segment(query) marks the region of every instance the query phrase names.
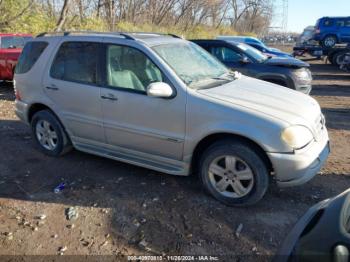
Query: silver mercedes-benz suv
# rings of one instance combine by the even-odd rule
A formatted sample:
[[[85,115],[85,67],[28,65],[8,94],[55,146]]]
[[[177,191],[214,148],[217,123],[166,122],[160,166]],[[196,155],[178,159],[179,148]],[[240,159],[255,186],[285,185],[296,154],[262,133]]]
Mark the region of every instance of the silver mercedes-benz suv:
[[[67,152],[73,147],[82,151],[137,165],[170,174],[183,176],[198,172],[205,189],[224,204],[240,206],[254,204],[264,196],[269,184],[269,177],[273,175],[279,186],[292,186],[306,183],[321,169],[329,153],[329,141],[324,119],[318,103],[308,96],[270,83],[243,76],[229,70],[208,53],[195,44],[174,36],[142,33],[106,33],[69,32],[54,34],[42,34],[26,44],[15,71],[16,112],[18,117],[31,126],[33,137],[40,150],[51,156],[59,156]]]

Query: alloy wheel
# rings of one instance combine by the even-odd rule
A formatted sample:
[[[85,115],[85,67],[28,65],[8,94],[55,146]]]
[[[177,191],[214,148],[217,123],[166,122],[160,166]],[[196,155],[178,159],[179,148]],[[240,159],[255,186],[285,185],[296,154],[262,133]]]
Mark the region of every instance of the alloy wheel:
[[[39,120],[36,125],[36,136],[41,146],[42,146],[46,149],[52,151],[57,147],[58,143],[58,137],[56,132],[52,126],[48,121],[44,120]]]
[[[327,38],[325,40],[325,46],[330,47],[334,46],[335,44],[335,39],[331,37]]]
[[[217,192],[226,197],[235,198],[241,198],[249,194],[253,188],[254,184],[254,175],[252,170],[246,162],[239,158],[235,156],[227,155],[218,157],[213,160],[209,166],[208,174],[210,182]]]

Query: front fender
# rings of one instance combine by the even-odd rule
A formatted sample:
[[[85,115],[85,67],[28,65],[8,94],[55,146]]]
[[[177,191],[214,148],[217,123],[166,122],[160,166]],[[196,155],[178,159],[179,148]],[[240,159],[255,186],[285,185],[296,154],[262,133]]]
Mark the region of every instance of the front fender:
[[[187,106],[186,129],[186,135],[184,147],[184,155],[185,159],[189,159],[192,155],[199,142],[210,135],[223,133],[237,135],[241,136],[253,141],[262,148],[265,152],[289,152],[292,150],[282,142],[280,138],[281,131],[289,124],[282,121],[277,121],[276,119],[262,113],[238,106],[229,108],[229,105],[225,106],[213,103],[204,107],[200,100],[193,99]]]
[[[242,123],[243,124],[239,124],[231,122],[224,123],[212,123],[201,128],[200,127],[195,131],[192,132],[200,132],[199,136],[193,137],[187,136],[185,144],[185,158],[192,155],[197,145],[204,139],[209,136],[217,134],[224,134],[235,135],[240,136],[252,141],[258,145],[266,152],[278,152],[287,151],[290,149],[285,147],[285,146],[280,140],[280,130],[279,128],[274,131],[268,131],[261,126],[253,126]]]

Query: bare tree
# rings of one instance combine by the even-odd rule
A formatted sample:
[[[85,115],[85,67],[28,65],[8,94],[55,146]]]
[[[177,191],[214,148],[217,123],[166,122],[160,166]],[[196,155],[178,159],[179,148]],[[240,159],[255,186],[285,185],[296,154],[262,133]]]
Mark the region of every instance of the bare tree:
[[[64,1],[60,14],[59,18],[57,22],[55,31],[61,31],[66,21],[69,7],[70,0],[64,0]]]
[[[104,7],[106,15],[107,22],[108,24],[109,30],[113,31],[115,26],[116,14],[116,0],[105,0],[104,5]]]
[[[78,28],[88,25],[87,21],[96,18],[103,21],[109,30],[114,31],[118,23],[123,22],[127,22],[137,26],[141,24],[165,27],[174,26],[178,29],[186,31],[198,26],[213,28],[218,28],[221,26],[231,27],[240,32],[259,32],[267,29],[271,21],[272,15],[272,2],[275,0],[24,0],[31,3],[22,9],[14,16],[9,12],[1,8],[6,1],[0,0],[0,26],[4,27],[9,23],[28,11],[32,4],[35,3],[35,8],[46,15],[47,19],[51,21],[55,21],[55,30],[59,31],[65,28]],[[12,0],[20,2],[22,0]]]

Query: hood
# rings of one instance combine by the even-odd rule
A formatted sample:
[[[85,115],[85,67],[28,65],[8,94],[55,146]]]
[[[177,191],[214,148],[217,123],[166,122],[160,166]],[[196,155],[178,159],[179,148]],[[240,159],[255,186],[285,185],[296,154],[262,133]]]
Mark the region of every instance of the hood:
[[[310,67],[310,65],[309,64],[298,59],[296,59],[292,57],[273,57],[263,63],[274,66],[291,67],[295,68]]]
[[[248,108],[250,109],[280,120],[290,125],[294,124],[307,125],[312,131],[313,125],[321,113],[319,103],[309,96],[293,90],[267,82],[244,76],[241,77],[227,84],[212,88],[197,90],[202,94],[218,100],[230,103],[237,106]]]

